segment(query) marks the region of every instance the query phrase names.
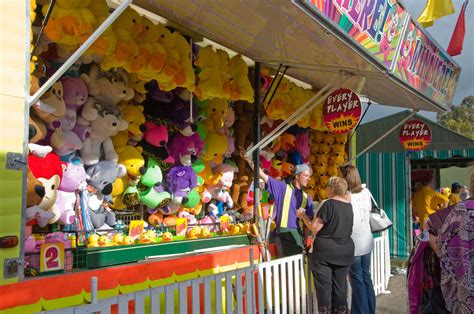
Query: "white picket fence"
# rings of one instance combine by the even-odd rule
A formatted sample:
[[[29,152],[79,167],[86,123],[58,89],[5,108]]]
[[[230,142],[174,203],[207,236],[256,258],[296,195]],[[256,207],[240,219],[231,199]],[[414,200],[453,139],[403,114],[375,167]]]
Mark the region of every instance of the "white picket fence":
[[[85,305],[45,312],[50,314],[57,313],[73,314],[80,313],[111,313],[111,305],[117,305],[120,314],[129,312],[129,302],[134,300],[134,313],[141,313],[237,313],[300,313],[317,313],[317,308],[315,294],[312,283],[312,277],[305,258],[303,254],[278,259],[253,265],[253,251],[250,255],[250,266],[230,271],[194,279],[99,300],[97,298],[97,281],[92,281],[92,302]],[[390,260],[388,242],[388,236],[385,232],[381,237],[375,239],[375,246],[373,251],[371,272],[376,294],[387,293],[387,287],[390,275]]]

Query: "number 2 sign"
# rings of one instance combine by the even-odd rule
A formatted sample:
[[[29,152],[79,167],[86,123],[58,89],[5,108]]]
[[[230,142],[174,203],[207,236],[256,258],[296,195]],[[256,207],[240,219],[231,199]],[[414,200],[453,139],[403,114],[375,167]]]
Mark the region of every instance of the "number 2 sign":
[[[55,243],[46,243],[41,245],[40,252],[40,272],[46,272],[60,270],[64,270],[64,244],[60,242]]]

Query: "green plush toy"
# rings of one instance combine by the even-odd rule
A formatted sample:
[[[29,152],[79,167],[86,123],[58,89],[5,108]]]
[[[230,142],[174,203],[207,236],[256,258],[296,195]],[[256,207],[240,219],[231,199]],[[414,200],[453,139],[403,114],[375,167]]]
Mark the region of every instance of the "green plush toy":
[[[163,175],[158,163],[155,159],[149,157],[146,164],[146,168],[141,169],[140,187],[139,198],[142,203],[151,209],[158,208],[164,206],[170,202],[171,198],[171,194],[165,191],[161,191],[160,186],[163,180]]]

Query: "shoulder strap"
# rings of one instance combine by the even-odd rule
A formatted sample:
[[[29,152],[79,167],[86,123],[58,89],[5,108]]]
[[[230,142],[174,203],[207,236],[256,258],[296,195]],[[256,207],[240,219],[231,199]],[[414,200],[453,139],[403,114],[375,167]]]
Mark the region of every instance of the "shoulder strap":
[[[365,188],[368,192],[372,200],[372,201],[377,209],[378,208],[379,208],[378,204],[375,200],[371,192],[368,188]]]

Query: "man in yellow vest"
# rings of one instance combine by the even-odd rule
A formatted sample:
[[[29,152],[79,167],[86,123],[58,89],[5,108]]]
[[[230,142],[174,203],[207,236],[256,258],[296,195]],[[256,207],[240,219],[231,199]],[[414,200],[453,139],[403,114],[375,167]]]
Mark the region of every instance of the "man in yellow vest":
[[[312,219],[313,213],[312,201],[302,189],[307,186],[312,173],[311,168],[306,164],[300,164],[295,167],[294,172],[288,183],[273,178],[269,176],[260,168],[259,173],[260,178],[267,184],[267,190],[274,196],[274,204],[275,220],[277,227],[275,240],[279,257],[300,254],[304,247],[304,234],[309,234],[309,232],[304,232],[296,215],[296,210],[300,208],[304,208],[307,216]],[[246,160],[251,168],[254,169],[252,160],[246,157],[244,149],[240,148],[240,156]]]

